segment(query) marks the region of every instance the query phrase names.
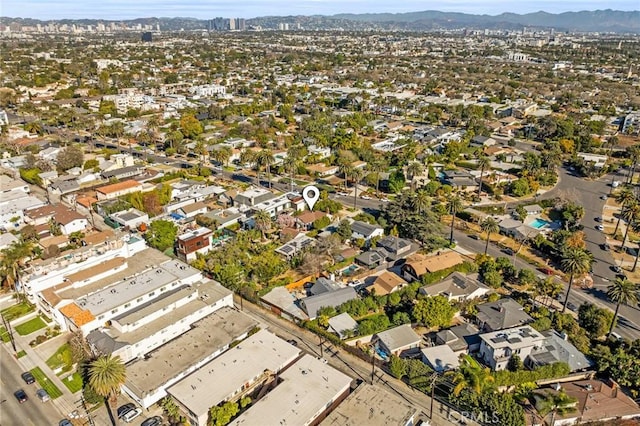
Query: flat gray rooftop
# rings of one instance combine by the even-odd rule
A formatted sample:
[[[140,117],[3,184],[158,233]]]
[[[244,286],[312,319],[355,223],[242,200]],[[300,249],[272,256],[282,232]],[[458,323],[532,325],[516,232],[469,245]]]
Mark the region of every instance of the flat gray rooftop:
[[[229,426],[278,425],[303,425],[307,424],[330,403],[349,389],[352,379],[348,376],[312,356],[307,354],[280,375],[282,382],[234,421]]]
[[[96,281],[90,284],[77,288],[68,288],[57,293],[61,299],[77,299],[98,291],[121,280],[126,277],[132,276],[152,267],[172,259],[158,250],[147,248],[126,259],[127,263],[127,268],[102,279]]]
[[[366,383],[361,385],[338,406],[320,425],[325,426],[357,426],[361,425],[378,426],[404,426],[417,414],[418,410],[400,397],[377,386],[372,386]]]
[[[101,314],[107,312],[128,302],[134,300],[155,290],[172,283],[192,277],[196,275],[200,275],[200,271],[178,260],[169,260],[159,265],[146,270],[130,277],[126,277],[110,286],[106,287],[75,301],[81,307],[89,311],[96,317]]]
[[[295,360],[300,355],[300,350],[267,330],[262,330],[249,337],[238,345],[206,364],[190,375],[168,389],[169,393],[191,411],[199,416],[205,413],[212,407],[229,397],[246,383],[252,381],[267,370],[275,373]]]
[[[150,358],[135,361],[127,365],[127,377],[125,385],[137,395],[141,397],[148,393],[153,392],[181,373],[205,359],[212,354],[228,345],[239,336],[247,332],[257,325],[257,322],[245,314],[229,307],[225,307],[195,323],[192,329],[148,354]]]

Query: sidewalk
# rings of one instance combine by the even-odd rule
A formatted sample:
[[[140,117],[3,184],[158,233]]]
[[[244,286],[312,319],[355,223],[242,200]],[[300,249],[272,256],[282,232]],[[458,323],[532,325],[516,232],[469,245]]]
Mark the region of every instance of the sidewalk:
[[[52,345],[51,341],[55,341],[57,344],[53,352],[66,341],[64,338],[65,334],[56,337],[34,348],[29,345],[29,342],[45,329],[42,329],[28,335],[22,336],[14,332],[14,338],[17,351],[25,351],[26,355],[16,360],[24,371],[29,371],[38,366],[50,381],[62,392],[62,396],[51,400],[52,404],[58,409],[62,417],[69,418],[69,414],[78,409],[81,393],[72,394],[62,381],[49,367],[46,363],[46,358],[38,352],[40,346]],[[3,345],[7,351],[13,356],[12,347],[10,343]]]

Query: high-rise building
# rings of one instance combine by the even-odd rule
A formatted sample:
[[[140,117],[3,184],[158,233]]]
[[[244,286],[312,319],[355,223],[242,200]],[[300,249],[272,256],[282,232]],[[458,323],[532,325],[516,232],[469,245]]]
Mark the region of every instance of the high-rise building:
[[[235,18],[235,28],[236,30],[245,31],[246,29],[246,23],[244,18]]]

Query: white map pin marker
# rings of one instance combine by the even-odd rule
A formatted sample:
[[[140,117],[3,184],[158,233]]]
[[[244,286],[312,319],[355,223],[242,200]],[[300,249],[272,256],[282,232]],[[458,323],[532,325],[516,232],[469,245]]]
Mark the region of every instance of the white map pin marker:
[[[310,185],[303,188],[302,195],[309,208],[309,210],[313,210],[314,205],[318,200],[320,196],[320,192],[317,187],[313,186],[314,185]]]

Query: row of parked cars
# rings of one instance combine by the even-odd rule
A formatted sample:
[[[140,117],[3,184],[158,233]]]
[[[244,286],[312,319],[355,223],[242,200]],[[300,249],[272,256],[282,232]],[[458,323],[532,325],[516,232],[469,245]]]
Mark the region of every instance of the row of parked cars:
[[[142,414],[142,409],[136,406],[132,403],[128,403],[121,406],[117,408],[117,417],[127,423],[130,423],[136,418]],[[155,416],[145,420],[141,424],[141,426],[161,426],[163,420],[161,416]]]
[[[19,403],[23,403],[29,400],[28,396],[24,389],[20,389],[14,392],[14,394]],[[43,389],[38,389],[36,392],[36,397],[43,402],[47,402],[51,399],[47,392]],[[27,385],[30,385],[36,383],[35,377],[29,372],[24,372],[21,376]]]

